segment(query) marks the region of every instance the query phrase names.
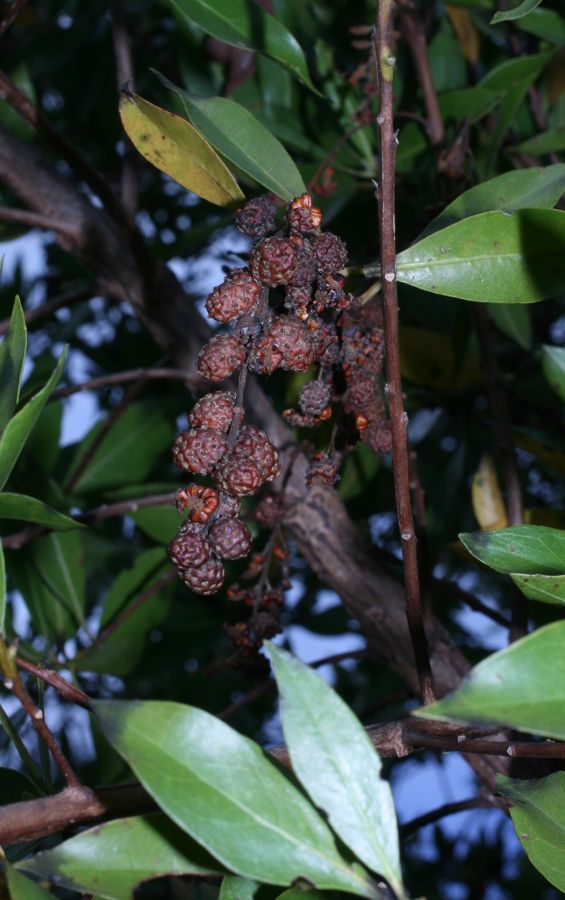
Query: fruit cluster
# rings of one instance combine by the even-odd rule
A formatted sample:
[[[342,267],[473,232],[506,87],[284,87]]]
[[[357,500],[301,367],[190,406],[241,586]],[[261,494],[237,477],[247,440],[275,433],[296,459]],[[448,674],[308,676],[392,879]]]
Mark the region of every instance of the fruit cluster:
[[[206,299],[206,309],[211,318],[228,329],[215,333],[199,353],[197,368],[203,379],[217,384],[239,373],[237,395],[227,390],[216,390],[199,399],[189,415],[189,429],[178,436],[173,447],[174,462],[192,475],[211,476],[213,487],[192,483],[177,492],[178,512],[189,514],[169,548],[169,555],[186,584],[196,593],[210,595],[220,590],[225,577],[223,561],[247,557],[253,544],[249,530],[240,517],[240,498],[257,493],[265,483],[273,481],[280,472],[279,454],[265,432],[253,424],[244,424],[243,401],[247,372],[268,376],[278,370],[302,372],[317,364],[317,378],[302,387],[297,408],[282,413],[291,425],[311,427],[332,417],[336,377],[346,384],[343,406],[346,416],[353,416],[357,430],[355,439],[367,439],[378,453],[387,449],[385,412],[375,378],[382,369],[382,332],[350,308],[354,298],[344,290],[343,268],[347,265],[347,247],[337,235],[321,231],[322,215],[305,192],[286,207],[286,228],[277,230],[276,209],[268,196],[253,199],[236,213],[237,226],[245,234],[256,239],[247,267],[233,269]],[[339,477],[333,452],[315,454],[307,471],[307,484],[333,485]],[[255,636],[266,633],[266,613],[273,618],[272,609],[264,610],[259,593],[254,589],[253,616],[261,615],[262,627],[247,623]],[[231,636],[243,640],[241,628]]]

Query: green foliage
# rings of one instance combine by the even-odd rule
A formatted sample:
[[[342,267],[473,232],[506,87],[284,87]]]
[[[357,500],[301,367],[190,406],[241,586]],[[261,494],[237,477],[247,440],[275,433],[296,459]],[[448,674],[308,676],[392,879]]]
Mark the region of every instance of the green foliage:
[[[2,391],[0,395],[0,431],[4,428],[12,416],[19,399],[21,380],[26,353],[27,336],[24,316],[19,296],[14,303],[8,334],[0,347],[0,385],[2,385]]]
[[[496,24],[500,22],[516,20],[529,13],[541,4],[542,0],[524,0],[510,10],[497,12],[493,17],[490,24]]]
[[[506,573],[518,572],[530,574],[560,574],[565,569],[565,531],[539,526],[531,526],[525,525],[495,531],[477,532],[473,534],[460,534],[460,539],[472,554],[497,572]]]

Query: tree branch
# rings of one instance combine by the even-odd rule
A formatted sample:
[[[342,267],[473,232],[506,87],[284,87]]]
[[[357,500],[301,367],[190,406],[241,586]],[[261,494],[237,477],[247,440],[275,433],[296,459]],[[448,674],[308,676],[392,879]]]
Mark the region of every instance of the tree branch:
[[[376,32],[374,36],[379,102],[378,122],[380,127],[381,143],[380,165],[381,173],[378,198],[385,346],[385,368],[391,424],[393,469],[397,512],[403,555],[407,620],[419,677],[420,693],[424,703],[432,703],[434,696],[431,666],[422,616],[416,540],[410,493],[409,454],[407,435],[407,416],[404,409],[400,369],[396,275],[395,224],[395,161],[397,140],[393,122],[393,74],[395,62],[391,43],[392,27],[392,0],[378,0]]]

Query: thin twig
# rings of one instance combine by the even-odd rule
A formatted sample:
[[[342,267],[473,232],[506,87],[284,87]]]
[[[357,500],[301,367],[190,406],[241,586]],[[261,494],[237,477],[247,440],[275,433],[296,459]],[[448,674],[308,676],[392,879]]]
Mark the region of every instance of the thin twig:
[[[108,518],[112,518],[131,513],[143,508],[161,505],[169,505],[175,502],[176,492],[154,495],[117,502],[113,504],[104,504],[91,510],[72,516],[78,522],[92,524],[96,524]],[[30,541],[48,533],[48,529],[40,526],[32,526],[3,538],[2,545],[5,549],[20,549]]]
[[[79,304],[92,297],[93,293],[92,289],[85,289],[69,294],[63,295],[52,299],[31,310],[26,311],[24,315],[25,321],[28,327],[40,320],[47,317],[57,310],[70,307]],[[10,319],[5,319],[0,322],[0,337],[9,330],[10,324]]]
[[[27,210],[9,207],[0,206],[0,220],[11,222],[28,226],[32,228],[40,228],[53,231],[73,237],[76,235],[76,229],[73,225],[67,224],[63,221],[46,216]]]
[[[507,395],[501,377],[492,343],[492,335],[486,312],[479,304],[471,304],[490,409],[493,420],[493,427],[498,446],[502,473],[506,492],[506,501],[509,525],[519,525],[524,523],[523,495],[517,466],[512,434],[512,425]],[[527,599],[517,590],[512,595],[510,637],[510,641],[516,640],[527,633],[528,623]]]
[[[456,736],[445,735],[422,734],[415,731],[408,730],[406,738],[414,748],[436,749],[442,752],[458,751],[463,753],[526,758],[551,759],[565,759],[565,742],[541,741],[499,741],[484,739],[468,738],[463,733]]]
[[[189,380],[191,376],[187,370],[175,368],[157,368],[143,368],[128,370],[94,378],[85,382],[60,388],[53,392],[50,397],[50,402],[64,398],[80,392],[113,386],[131,381],[152,380]]]
[[[391,44],[392,20],[392,0],[378,0],[377,26],[374,38],[379,99],[378,121],[381,135],[380,181],[378,196],[385,346],[385,365],[392,436],[392,453],[397,512],[402,547],[407,619],[419,680],[423,703],[432,703],[434,696],[430,659],[422,617],[416,540],[410,494],[409,455],[407,435],[407,416],[404,409],[400,368],[396,274],[395,229],[395,161],[397,140],[393,122],[393,74],[395,61]]]
[[[126,18],[122,0],[112,0],[111,8],[112,12],[112,29],[118,92],[126,86],[130,92],[135,90],[133,61],[132,57],[130,37],[126,25]],[[136,165],[137,155],[128,137],[124,135],[124,152],[121,176],[121,198],[123,206],[128,215],[133,219],[137,209],[139,188]]]
[[[68,787],[82,790],[82,785],[47,725],[45,721],[43,711],[37,708],[28,693],[20,677],[15,660],[15,647],[8,647],[0,637],[0,668],[4,676],[4,686],[13,693],[20,703],[30,719],[31,723],[39,738],[49,750]]]
[[[101,174],[90,163],[51,123],[46,117],[10,79],[5,73],[0,71],[0,97],[6,101],[36,132],[47,139],[66,161],[78,177],[86,182],[117,221],[124,223],[124,214],[120,203],[111,187]]]
[[[415,831],[448,816],[464,811],[479,808],[498,808],[499,804],[493,799],[485,797],[478,796],[470,799],[445,804],[435,809],[414,818],[399,826],[399,830],[401,837],[405,837]]]
[[[90,697],[77,687],[57,673],[55,670],[42,667],[28,661],[20,657],[16,657],[16,663],[18,667],[40,679],[55,689],[64,700],[90,710],[92,705],[92,701]]]
[[[412,54],[418,80],[422,90],[427,117],[426,124],[426,131],[433,147],[437,147],[443,143],[445,135],[443,121],[433,80],[427,50],[425,29],[422,19],[415,9],[404,3],[399,7],[400,31]]]
[[[13,0],[7,11],[7,12],[4,18],[0,23],[0,39],[14,22],[26,4],[27,0]]]

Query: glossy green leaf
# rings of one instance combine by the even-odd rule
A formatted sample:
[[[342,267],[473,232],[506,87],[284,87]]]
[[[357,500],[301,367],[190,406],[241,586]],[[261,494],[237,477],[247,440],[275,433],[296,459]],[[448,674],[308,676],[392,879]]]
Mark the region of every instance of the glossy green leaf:
[[[488,312],[491,318],[502,332],[515,341],[526,350],[530,350],[532,345],[532,331],[529,310],[524,305],[497,303],[488,305]]]
[[[521,209],[511,214],[495,211],[472,216],[420,240],[397,257],[397,277],[399,281],[430,292],[472,301],[495,303],[499,302],[522,303],[534,302],[558,294],[565,282],[565,211],[549,209]]]
[[[109,430],[92,456],[74,488],[77,493],[105,490],[113,487],[142,481],[146,478],[162,454],[166,453],[174,438],[174,422],[161,410],[152,403],[135,403],[130,405]],[[85,457],[103,425],[100,421],[94,427],[78,448],[76,457],[69,469],[69,477]]]
[[[311,81],[303,51],[296,39],[281,23],[252,0],[169,0],[172,7],[189,20],[196,23],[203,31],[228,44],[245,49],[253,50],[271,58],[285,67],[296,77],[313,90],[316,90]]]
[[[53,896],[43,889],[37,884],[29,878],[19,872],[6,861],[0,863],[4,870],[2,873],[3,877],[0,880],[0,892],[5,897],[5,891],[1,882],[5,879],[7,890],[7,897],[11,900],[46,900]]]
[[[473,187],[461,194],[451,203],[431,222],[420,236],[420,239],[470,216],[494,210],[509,212],[524,208],[551,208],[557,203],[565,191],[565,164],[556,164],[545,167],[535,167],[508,172]]]
[[[47,504],[35,498],[26,495],[3,492],[0,496],[0,519],[15,519],[42,525],[55,530],[67,530],[84,527],[81,523],[57,511]]]
[[[86,601],[84,556],[81,531],[54,532],[43,538],[37,539],[10,555],[9,568],[16,586],[22,594],[31,614],[35,629],[50,642],[58,643],[75,635],[78,627],[84,623],[84,612]]]
[[[228,875],[223,878],[219,895],[219,900],[254,900],[255,895],[261,886],[259,882],[237,876]]]
[[[167,505],[146,507],[132,513],[131,517],[142,532],[161,544],[168,544],[173,538],[177,532],[181,521],[182,521],[175,507],[171,504]]]
[[[565,150],[565,127],[558,127],[539,134],[512,147],[512,151],[523,154],[535,156],[540,156]]]
[[[565,348],[547,345],[542,345],[542,366],[545,377],[553,389],[561,399],[565,402]]]
[[[277,900],[323,900],[327,898],[327,894],[306,888],[302,890],[298,887],[292,887],[277,896]]]
[[[497,24],[504,21],[512,21],[518,19],[534,10],[543,0],[522,0],[517,6],[505,11],[500,11],[496,13],[491,20],[491,24]]]
[[[99,627],[99,635],[121,614],[131,611],[109,636],[100,642],[99,638],[89,647],[75,658],[74,665],[77,670],[111,674],[122,677],[133,671],[143,655],[147,636],[151,630],[161,624],[167,613],[174,584],[169,582],[159,587],[141,606],[138,599],[151,590],[167,572],[172,570],[164,548],[158,547],[139,554],[131,568],[126,568],[117,576],[104,600]]]
[[[0,437],[0,489],[3,488],[48,398],[61,376],[65,364],[66,354],[66,349],[59,359],[53,372],[44,387],[11,418]]]
[[[9,329],[0,346],[0,431],[4,428],[10,419],[15,409],[19,399],[21,379],[25,360],[27,344],[27,334],[24,314],[19,297],[16,297],[12,312]]]
[[[558,621],[541,628],[486,659],[474,668],[456,691],[438,702],[417,710],[414,714],[428,719],[452,720],[474,723],[491,723],[509,726],[523,731],[563,740],[565,736],[565,720],[563,713],[565,702],[565,621]]]
[[[474,87],[444,92],[438,96],[438,101],[442,115],[444,119],[452,118],[458,121],[468,118],[473,124],[493,109],[500,102],[500,93],[483,88]]]
[[[558,771],[544,778],[527,781],[513,780],[497,776],[497,792],[511,801],[510,814],[519,840],[532,865],[542,873],[547,880],[561,891],[565,891],[565,772]]]
[[[182,100],[189,118],[219,152],[265,188],[285,200],[291,200],[306,190],[302,177],[292,159],[282,145],[253,114],[241,105],[230,99],[219,97],[201,100],[192,98],[184,91],[174,88]],[[168,82],[168,87],[174,87]]]
[[[62,887],[82,893],[93,894],[113,900],[129,900],[139,882],[168,875],[211,875],[220,873],[223,869],[203,849],[165,816],[159,813],[119,819],[85,831],[49,850],[40,853],[18,864],[18,869],[40,876]]]
[[[206,200],[220,206],[226,206],[242,201],[244,197],[233,175],[215,151],[200,133],[183,118],[150,103],[136,95],[124,94],[120,102],[120,114],[123,126],[130,139],[142,156],[158,169],[168,175],[179,184]]]
[[[396,815],[390,787],[381,777],[381,761],[364,728],[350,709],[317,673],[285,651],[267,643],[281,700],[282,725],[294,772],[317,806],[326,814],[333,829],[363,864],[386,879],[398,897],[404,896],[400,866]]]
[[[534,35],[558,46],[565,46],[565,21],[562,14],[555,10],[538,8],[516,22],[516,26],[521,30]]]
[[[235,874],[269,883],[288,885],[301,876],[319,887],[344,890],[364,896],[378,896],[369,881],[348,865],[338,852],[330,831],[321,817],[297,789],[264,755],[257,745],[205,711],[171,702],[123,702],[99,701],[94,704],[103,730],[112,745],[127,761],[136,775],[164,812]]]
[[[510,576],[514,582],[526,597],[532,600],[553,604],[561,605],[565,604],[565,574],[559,575],[527,574],[517,574],[515,573]]]
[[[458,536],[469,552],[486,565],[503,574],[519,573],[528,574],[561,574],[565,572],[565,531],[544,526],[522,525],[503,529],[484,532],[462,533]]]

